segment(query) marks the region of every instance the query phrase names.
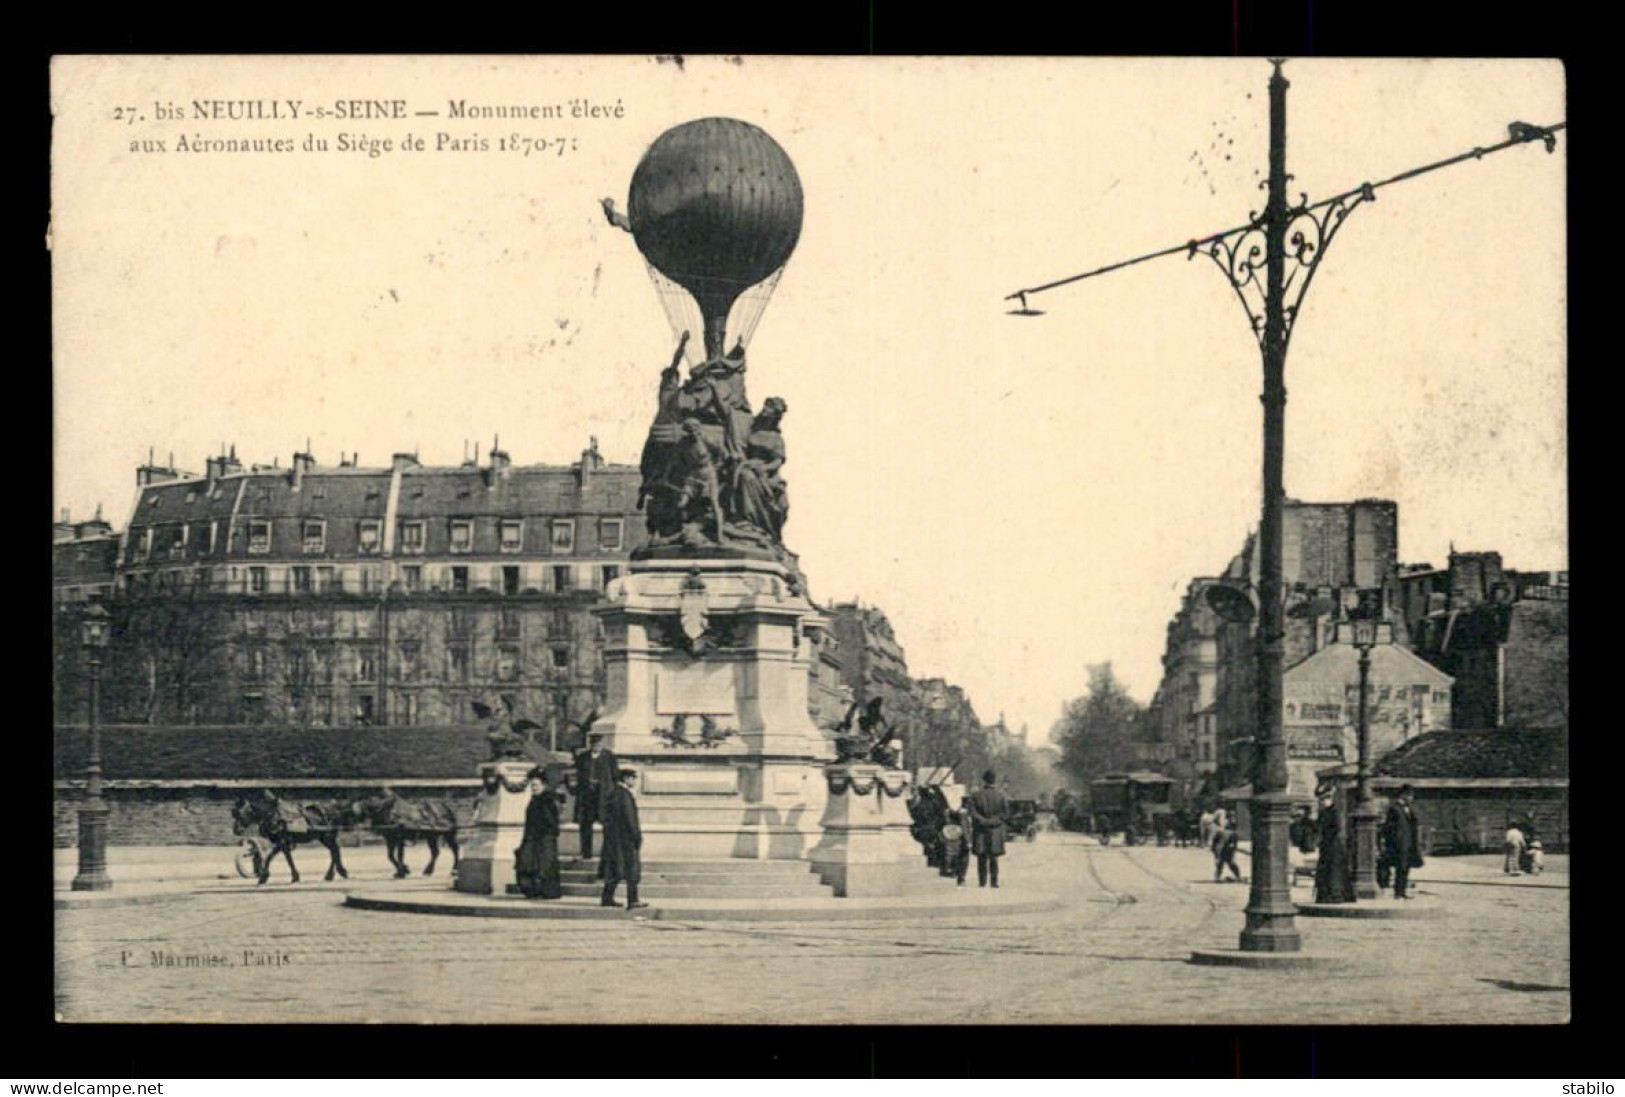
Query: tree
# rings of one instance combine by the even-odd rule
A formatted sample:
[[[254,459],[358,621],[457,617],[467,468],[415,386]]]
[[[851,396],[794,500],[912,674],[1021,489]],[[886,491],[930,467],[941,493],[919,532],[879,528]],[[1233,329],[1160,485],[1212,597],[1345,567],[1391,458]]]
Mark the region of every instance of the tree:
[[[1076,788],[1084,788],[1093,780],[1107,773],[1128,768],[1134,759],[1133,745],[1144,716],[1145,708],[1132,698],[1115,676],[1111,664],[1107,662],[1089,667],[1088,693],[1066,703],[1060,720],[1052,727],[1051,738],[1062,751],[1058,766]]]

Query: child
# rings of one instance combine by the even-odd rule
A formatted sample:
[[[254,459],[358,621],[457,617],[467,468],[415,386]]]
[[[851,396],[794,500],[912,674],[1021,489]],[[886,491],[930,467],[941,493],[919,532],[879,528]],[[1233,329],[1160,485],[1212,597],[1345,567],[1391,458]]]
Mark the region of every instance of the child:
[[[1227,824],[1215,833],[1213,848],[1215,860],[1215,882],[1221,882],[1223,878],[1223,871],[1227,866],[1235,880],[1241,881],[1243,877],[1235,860],[1239,838],[1234,826]]]

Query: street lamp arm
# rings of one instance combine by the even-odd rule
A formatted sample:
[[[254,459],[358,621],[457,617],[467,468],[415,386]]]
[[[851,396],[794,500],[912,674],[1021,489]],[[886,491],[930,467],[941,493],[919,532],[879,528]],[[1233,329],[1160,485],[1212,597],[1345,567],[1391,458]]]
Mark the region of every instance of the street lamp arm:
[[[1566,121],[1543,127],[1515,121],[1508,126],[1510,138],[1495,145],[1480,147],[1431,163],[1403,171],[1379,181],[1364,183],[1312,204],[1306,202],[1289,212],[1296,217],[1341,205],[1343,217],[1360,201],[1372,201],[1376,190],[1425,175],[1470,160],[1480,160],[1485,156],[1534,141],[1544,141],[1548,152],[1555,151],[1556,133],[1566,129]],[[1009,294],[1004,300],[1016,300],[1126,268],[1152,260],[1178,254],[1192,257],[1199,251],[1208,251],[1232,237],[1240,237],[1261,228],[1262,218],[1255,218],[1246,224],[1219,231],[1172,246]]]

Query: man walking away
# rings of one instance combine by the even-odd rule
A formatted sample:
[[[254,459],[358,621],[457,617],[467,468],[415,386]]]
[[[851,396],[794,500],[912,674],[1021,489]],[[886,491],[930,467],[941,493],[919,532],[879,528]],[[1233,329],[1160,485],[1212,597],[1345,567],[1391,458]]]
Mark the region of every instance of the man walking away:
[[[605,887],[602,894],[601,906],[616,906],[615,892],[620,882],[627,883],[627,909],[631,910],[648,907],[638,897],[638,887],[641,877],[641,833],[636,802],[632,790],[636,780],[636,770],[624,768],[618,771],[619,784],[611,790],[603,810]]]
[[[1215,882],[1221,882],[1223,878],[1223,869],[1228,868],[1235,880],[1239,881],[1243,878],[1235,859],[1239,844],[1239,836],[1237,830],[1227,822],[1224,827],[1216,831],[1213,840],[1213,852],[1215,860]]]
[[[1006,797],[996,786],[996,773],[990,769],[983,774],[983,787],[969,797],[970,812],[974,828],[973,851],[977,857],[978,881],[980,886],[988,886],[990,878],[992,888],[999,888],[998,860],[1004,853],[1009,806]]]
[[[1385,822],[1388,833],[1389,850],[1392,867],[1395,899],[1409,898],[1409,873],[1412,868],[1422,867],[1423,863],[1419,848],[1419,823],[1413,807],[1411,786],[1403,785],[1388,811]]]

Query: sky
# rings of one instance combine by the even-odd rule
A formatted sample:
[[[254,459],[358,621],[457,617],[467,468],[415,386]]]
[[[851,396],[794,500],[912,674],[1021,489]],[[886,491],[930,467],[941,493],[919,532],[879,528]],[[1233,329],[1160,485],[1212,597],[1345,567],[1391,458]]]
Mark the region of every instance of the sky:
[[[730,115],[766,128],[795,162],[807,200],[802,237],[750,347],[750,398],[784,397],[791,515],[786,534],[820,602],[858,598],[887,611],[915,673],[962,684],[985,721],[1001,714],[1039,743],[1094,663],[1108,661],[1142,701],[1157,686],[1165,628],[1191,578],[1220,571],[1258,520],[1260,355],[1233,292],[1211,261],[1173,256],[1032,298],[1043,317],[1008,317],[1005,294],[1242,223],[1263,204],[1269,65],[1261,60],[924,59],[506,58],[68,59],[55,65],[52,220],[56,507],[125,523],[148,448],[194,472],[226,442],[247,462],[287,461],[307,442],[324,465],[357,451],[364,466],[416,449],[426,463],[452,464],[498,435],[517,463],[573,461],[593,435],[608,460],[636,463],[674,338],[631,238],[604,220],[600,198],[621,204],[640,154],[664,129],[699,116]],[[1311,502],[1382,496],[1399,503],[1401,560],[1443,565],[1449,549],[1498,549],[1512,568],[1566,568],[1565,131],[1553,156],[1531,144],[1386,189],[1348,219],[1308,294],[1287,361],[1287,494]],[[1564,118],[1564,70],[1555,61],[1298,61],[1289,62],[1288,169],[1310,200],[1505,137],[1509,121],[1551,124]],[[157,121],[155,104],[218,99],[300,101],[300,119]],[[253,154],[176,152],[176,138],[305,137],[326,137],[330,151]],[[559,120],[449,120],[452,101],[563,106]],[[309,110],[350,98],[407,100],[407,119],[314,119]],[[396,144],[379,156],[336,149],[340,133]],[[549,140],[546,154],[499,151],[508,136]],[[599,118],[568,118],[576,100],[610,111]],[[406,133],[426,138],[425,151],[401,151]]]

